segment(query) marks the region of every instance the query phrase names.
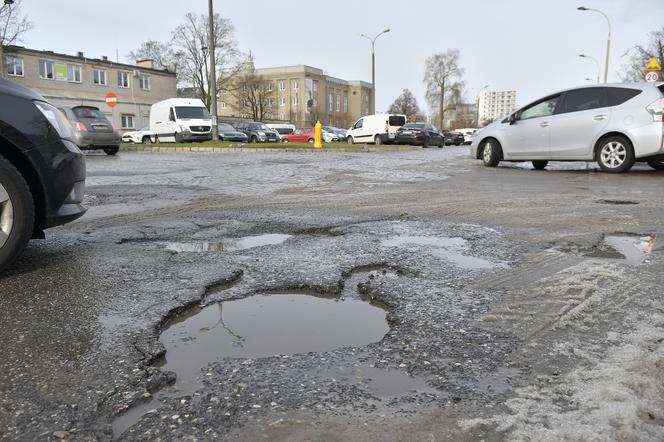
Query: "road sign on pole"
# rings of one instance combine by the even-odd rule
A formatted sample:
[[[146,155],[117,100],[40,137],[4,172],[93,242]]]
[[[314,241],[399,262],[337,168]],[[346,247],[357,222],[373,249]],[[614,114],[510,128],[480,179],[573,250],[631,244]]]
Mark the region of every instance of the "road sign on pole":
[[[106,104],[111,108],[117,105],[117,101],[118,101],[116,93],[110,92],[106,94],[105,99]]]
[[[646,66],[644,79],[648,82],[658,82],[662,81],[663,77],[662,67],[656,57],[652,57]]]

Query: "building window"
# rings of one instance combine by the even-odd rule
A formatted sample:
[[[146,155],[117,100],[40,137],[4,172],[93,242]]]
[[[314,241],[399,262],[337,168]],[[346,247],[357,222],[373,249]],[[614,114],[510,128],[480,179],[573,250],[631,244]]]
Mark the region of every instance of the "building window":
[[[336,95],[335,100],[335,108],[336,112],[340,112],[341,110],[341,99],[340,95]]]
[[[128,88],[130,87],[129,78],[129,72],[121,71],[120,70],[117,74],[117,82],[119,87],[124,88]]]
[[[347,95],[345,95],[343,99],[343,112],[348,113],[349,111],[349,100]]]
[[[273,105],[273,98],[271,97],[269,97],[267,101],[267,105],[268,107],[272,107]]]
[[[134,129],[134,115],[132,114],[122,114],[121,117],[121,123],[122,129]]]
[[[105,70],[99,69],[93,69],[93,83],[97,85],[107,85],[106,72]]]
[[[299,81],[297,80],[292,80],[292,86],[293,90],[297,91],[299,88]]]
[[[81,67],[80,65],[72,64],[67,64],[67,81],[80,83],[81,81]]]
[[[286,82],[283,80],[278,81],[279,91],[285,91],[286,89]]]
[[[6,56],[5,58],[6,74],[12,76],[24,76],[23,69],[23,58],[19,57],[11,56]]]
[[[150,90],[150,77],[149,75],[141,74],[139,78],[139,85],[140,89],[148,91]]]
[[[293,106],[298,106],[299,104],[299,97],[296,93],[293,97]]]
[[[285,116],[285,114],[281,113],[279,115],[279,120],[283,120],[282,121],[286,119]]]
[[[225,102],[221,102],[220,105],[222,109],[226,109],[227,107],[227,103]]]
[[[55,79],[54,67],[54,63],[50,61],[44,60],[39,60],[39,77],[42,79],[47,79],[51,80]]]
[[[286,107],[286,97],[282,96],[280,98],[280,106],[284,107],[285,105]]]
[[[273,84],[272,82],[268,82],[267,86],[267,90],[268,92],[272,92],[273,90]]]
[[[333,112],[334,108],[333,98],[334,98],[332,93],[330,93],[328,97],[328,110],[329,112]]]

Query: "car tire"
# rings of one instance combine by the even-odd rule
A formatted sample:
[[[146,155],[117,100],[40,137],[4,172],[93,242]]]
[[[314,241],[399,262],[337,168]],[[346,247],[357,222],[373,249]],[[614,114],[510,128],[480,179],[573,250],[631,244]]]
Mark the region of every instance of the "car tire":
[[[483,162],[484,166],[489,167],[496,167],[500,162],[502,158],[502,148],[497,140],[492,138],[483,141],[481,145],[481,155]]]
[[[152,140],[150,136],[144,136],[141,141],[143,145],[144,144],[152,144]]]
[[[286,139],[282,140],[283,143],[288,143],[290,142]]]
[[[663,171],[664,171],[664,160],[656,160],[652,159],[647,161],[647,164],[652,168],[656,170]]]
[[[621,173],[629,170],[635,163],[633,148],[630,141],[626,138],[622,136],[611,136],[602,139],[598,142],[596,154],[596,161],[602,170],[609,173]]]
[[[354,141],[352,136],[348,136],[346,139],[347,144],[351,145],[354,144]]]
[[[111,146],[103,148],[103,150],[107,155],[112,156],[116,155],[117,154],[119,150],[119,146]]]
[[[548,164],[548,161],[546,160],[533,160],[532,163],[534,169],[539,170],[544,170]]]
[[[314,142],[314,139],[312,138],[311,138],[306,141],[311,144],[315,143]]]
[[[258,143],[258,138],[255,136],[251,136],[250,139],[250,143],[255,144],[253,143]]]
[[[374,145],[379,146],[383,144],[382,138],[378,135],[376,135],[374,139]]]
[[[35,219],[35,209],[32,194],[28,185],[19,171],[8,161],[0,156],[0,271],[17,258],[24,249],[32,235]]]
[[[430,141],[428,137],[425,137],[422,142],[422,148],[428,148],[429,146],[429,141]]]
[[[155,135],[154,143],[157,144],[159,143],[159,139],[158,135]]]

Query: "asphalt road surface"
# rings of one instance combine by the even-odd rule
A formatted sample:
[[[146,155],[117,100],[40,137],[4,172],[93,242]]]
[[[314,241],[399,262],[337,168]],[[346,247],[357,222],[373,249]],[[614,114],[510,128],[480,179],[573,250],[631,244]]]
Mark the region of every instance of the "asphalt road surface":
[[[626,174],[605,174],[589,163],[553,163],[544,171],[534,171],[529,163],[506,163],[492,170],[467,157],[467,147],[378,153],[121,153],[116,157],[89,153],[85,218],[47,233],[46,241],[32,241],[21,259],[0,280],[0,439],[7,440],[456,440],[664,440],[664,271],[664,174],[640,164]]]

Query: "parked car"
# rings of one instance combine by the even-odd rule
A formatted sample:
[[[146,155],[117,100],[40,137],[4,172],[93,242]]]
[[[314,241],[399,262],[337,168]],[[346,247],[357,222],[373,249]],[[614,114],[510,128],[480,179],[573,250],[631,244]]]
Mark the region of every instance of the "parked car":
[[[283,142],[289,143],[290,142],[296,142],[307,143],[305,142],[314,143],[314,127],[309,127],[307,128],[302,128],[296,129],[293,133],[289,134],[284,137]]]
[[[270,128],[265,124],[261,122],[237,122],[234,126],[236,130],[244,133],[248,138],[250,143],[267,142],[280,142],[281,138],[278,132]]]
[[[443,131],[443,135],[445,140],[445,145],[451,145],[460,146],[464,141],[464,135],[458,132],[450,131]]]
[[[348,131],[346,140],[348,144],[361,143],[372,143],[378,145],[394,142],[397,130],[407,122],[406,115],[401,115],[380,114],[376,115],[370,115],[360,118]]]
[[[292,124],[286,123],[273,123],[269,124],[266,124],[268,127],[276,131],[277,131],[280,136],[281,139],[283,140],[285,136],[294,132],[296,128],[296,126]]]
[[[150,131],[154,133],[156,142],[177,142],[204,141],[212,139],[212,121],[207,109],[201,99],[177,98],[170,98],[152,105],[150,112]]]
[[[652,168],[664,170],[664,83],[634,83],[579,87],[554,93],[525,106],[501,121],[496,122],[479,131],[470,148],[472,157],[483,160],[485,166],[494,167],[502,161],[531,161],[535,169],[544,169],[550,161],[596,161],[602,170],[615,173],[629,170],[636,161],[646,161]]]
[[[339,128],[333,128],[338,137],[339,140],[345,140],[347,139],[348,131],[347,129]]]
[[[231,125],[227,123],[219,123],[218,126],[219,139],[224,141],[228,141],[247,142],[248,138],[246,134],[237,130]]]
[[[407,123],[398,129],[395,139],[397,144],[403,144],[420,145],[425,148],[432,146],[437,146],[442,149],[444,143],[444,139],[442,134],[432,125],[428,123]]]
[[[456,129],[455,132],[458,132],[464,135],[464,140],[463,144],[466,145],[470,145],[472,142],[473,136],[477,129],[473,128],[464,128],[460,129]]]
[[[0,78],[0,147],[0,270],[14,261],[25,247],[30,238],[44,238],[44,229],[67,223],[80,217],[87,211],[81,204],[84,196],[86,171],[84,156],[74,141],[74,135],[71,125],[62,113],[39,95],[26,88],[6,79]]]
[[[119,132],[115,130],[107,118],[100,111],[98,107],[84,105],[71,107],[61,106],[57,108],[64,114],[71,124],[73,131],[73,140],[81,150],[93,150],[102,149],[107,155],[115,155],[119,150],[122,138]]]
[[[328,126],[323,126],[322,129],[322,137],[324,142],[335,142],[339,141],[339,137],[336,131],[332,127]]]
[[[155,134],[149,130],[149,126],[146,126],[141,129],[137,131],[129,131],[122,134],[122,143],[137,143],[148,144],[153,142]]]

